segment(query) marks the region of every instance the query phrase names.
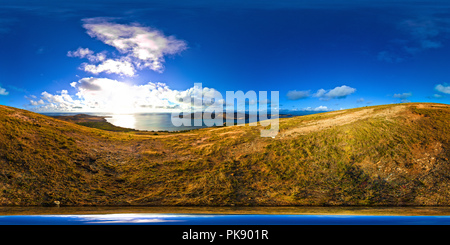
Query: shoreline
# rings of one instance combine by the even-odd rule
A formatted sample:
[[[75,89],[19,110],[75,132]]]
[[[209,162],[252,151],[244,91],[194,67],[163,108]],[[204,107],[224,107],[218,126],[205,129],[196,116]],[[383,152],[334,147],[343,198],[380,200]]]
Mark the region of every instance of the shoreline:
[[[171,131],[167,130],[143,130],[125,127],[117,126],[109,122],[106,118],[112,118],[112,116],[102,116],[90,115],[81,113],[74,115],[57,115],[59,116],[45,115],[59,120],[73,123],[87,127],[100,129],[109,131],[118,132],[133,132],[156,133],[177,133],[186,132],[203,128],[207,128],[226,127],[226,117],[222,117],[223,121],[223,125],[207,126],[202,126],[202,127]],[[246,120],[245,124],[249,123],[248,121],[251,115],[245,113],[245,118],[237,117],[237,114],[235,112],[234,122],[235,120],[234,126],[235,125],[239,124],[235,121],[244,119]],[[278,118],[289,118],[296,117],[296,115],[290,114],[279,114]],[[191,120],[196,119],[193,113],[189,115]],[[258,115],[252,116],[257,118],[256,122],[260,122]],[[179,118],[183,118],[183,114],[179,114]],[[203,121],[203,114],[202,119]]]

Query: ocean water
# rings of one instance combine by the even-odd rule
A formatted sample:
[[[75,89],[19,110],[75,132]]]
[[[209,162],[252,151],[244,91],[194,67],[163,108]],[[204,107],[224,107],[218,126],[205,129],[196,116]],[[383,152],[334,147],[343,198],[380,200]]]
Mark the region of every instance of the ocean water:
[[[173,117],[171,113],[145,113],[123,114],[101,113],[43,113],[44,115],[51,116],[70,116],[78,114],[85,114],[105,117],[108,122],[116,126],[146,131],[176,131],[189,130],[201,128],[208,127],[207,124],[211,125],[214,120],[204,120],[201,126],[194,126],[194,120],[191,120],[191,126],[174,126],[172,122]],[[294,114],[292,113],[288,116],[295,116],[311,114],[313,113],[309,112],[297,112]],[[248,120],[245,121],[248,123]]]
[[[191,126],[174,126],[172,122],[172,113],[140,113],[138,114],[113,114],[109,116],[106,120],[110,123],[116,126],[127,128],[131,128],[139,130],[148,131],[174,131],[189,130],[207,127],[204,123],[200,126],[194,126],[193,120],[191,120]]]

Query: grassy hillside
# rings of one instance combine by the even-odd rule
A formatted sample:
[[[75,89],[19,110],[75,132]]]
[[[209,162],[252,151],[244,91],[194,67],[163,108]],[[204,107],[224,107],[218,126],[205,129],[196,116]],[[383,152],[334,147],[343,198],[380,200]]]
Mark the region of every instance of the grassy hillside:
[[[86,127],[18,109],[0,106],[0,205],[50,205],[57,200],[63,205],[450,205],[450,143],[450,106],[438,104],[411,103],[369,107],[280,119],[280,132],[275,139],[260,137],[260,127],[247,127],[237,126],[202,129],[179,133],[114,132]]]
[[[115,126],[107,121],[104,117],[94,116],[83,114],[76,114],[78,115],[70,116],[53,116],[53,118],[70,122],[75,123],[79,125],[106,130],[109,131],[120,132],[124,132],[137,131],[134,129],[126,128]]]

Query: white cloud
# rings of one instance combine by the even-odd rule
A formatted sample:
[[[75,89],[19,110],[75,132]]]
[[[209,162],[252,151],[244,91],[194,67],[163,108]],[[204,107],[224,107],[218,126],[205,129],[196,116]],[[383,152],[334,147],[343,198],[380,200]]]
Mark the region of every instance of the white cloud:
[[[401,99],[399,100],[403,103],[411,102],[407,99],[412,96],[412,93],[411,92],[407,92],[409,93],[395,94],[392,96],[395,98]]]
[[[328,92],[324,89],[320,89],[312,96],[317,97],[324,97],[324,95]]]
[[[45,103],[42,99],[38,101],[30,100],[31,105],[36,106],[40,105],[44,105]]]
[[[288,91],[287,95],[286,95],[289,100],[297,100],[309,97],[310,93],[310,91],[303,91],[291,90],[293,91]]]
[[[410,93],[395,94],[392,96],[395,98],[403,99],[407,99],[407,98],[412,96],[412,93],[408,92]]]
[[[0,88],[0,95],[4,95],[5,96],[9,94],[9,93],[10,92],[6,91],[7,90],[1,87]]]
[[[315,108],[309,107],[301,109],[301,111],[312,111],[316,112],[323,111],[330,111],[333,109],[330,109],[326,106],[319,106]]]
[[[69,111],[73,108],[79,107],[79,101],[75,100],[69,95],[67,90],[63,90],[58,92],[55,94],[51,94],[45,91],[41,93],[41,99],[37,100],[37,96],[31,95],[30,97],[26,96],[24,97],[30,101],[30,103],[28,106],[37,111]]]
[[[450,94],[450,86],[446,86],[439,84],[435,86],[435,90],[446,94]]]
[[[345,85],[338,87],[330,90],[320,89],[312,96],[317,97],[321,98],[320,99],[320,100],[324,100],[326,101],[332,99],[341,99],[345,98],[356,91],[356,89]]]
[[[176,39],[174,36],[166,36],[158,30],[149,27],[145,27],[135,24],[131,25],[119,24],[110,22],[110,19],[102,18],[91,18],[83,20],[83,26],[87,31],[90,36],[98,39],[107,44],[116,48],[120,53],[124,55],[120,60],[123,64],[123,57],[130,63],[126,66],[131,65],[138,69],[148,68],[155,71],[162,72],[164,68],[163,64],[165,61],[164,56],[169,55],[177,54],[188,48],[185,41]],[[108,69],[110,64],[103,66],[102,71],[110,71],[110,73],[118,73]],[[106,60],[103,56],[103,63],[97,66],[98,68],[108,61],[111,63],[111,59]],[[90,68],[86,71],[99,71],[99,69],[95,69],[91,66],[87,66]],[[88,50],[76,50],[84,53],[89,58]],[[130,72],[121,74],[125,75],[133,74]],[[116,58],[115,63],[120,62]],[[77,57],[83,58],[81,55]]]
[[[94,53],[93,51],[87,48],[83,48],[79,47],[76,51],[68,51],[67,56],[70,57],[74,57],[85,58],[87,56],[93,55]]]
[[[165,83],[149,83],[142,85],[131,85],[127,83],[107,78],[98,78],[88,77],[69,84],[77,90],[76,95],[69,95],[66,89],[55,95],[45,92],[41,93],[41,98],[42,102],[34,100],[30,100],[30,106],[34,106],[34,109],[40,111],[68,111],[99,112],[127,112],[125,113],[155,111],[188,110],[194,107],[193,100],[194,97],[201,97],[202,101],[200,110],[213,104],[215,100],[220,101],[221,97],[219,92],[212,88],[202,88],[202,95],[195,94],[195,87],[182,91],[170,89]]]
[[[134,76],[136,71],[134,66],[131,62],[129,58],[125,57],[118,59],[106,59],[106,52],[94,54],[94,51],[87,48],[83,48],[79,47],[77,50],[68,52],[66,56],[71,57],[86,58],[92,63],[97,63],[102,62],[99,64],[94,64],[82,63],[80,69],[94,74],[98,74],[104,72],[108,74],[115,74],[129,76]]]
[[[87,57],[90,62],[100,62],[105,60],[106,59],[106,55],[105,52],[101,52],[103,53],[98,53],[94,55],[88,55]]]
[[[163,83],[150,83],[143,85],[134,85],[124,82],[106,78],[85,77],[69,85],[76,90],[76,94],[69,94],[67,90],[51,94],[46,91],[42,93],[40,98],[28,98],[30,108],[39,111],[121,112],[140,112],[160,110],[185,110],[199,106],[192,103],[195,89],[191,88],[184,91],[173,90]],[[163,72],[163,65],[165,56],[179,53],[187,48],[186,43],[171,36],[166,36],[158,30],[136,24],[129,25],[113,23],[112,19],[102,18],[83,19],[83,26],[89,35],[117,49],[120,53],[103,51],[96,53],[88,48],[80,48],[68,52],[66,56],[86,59],[90,62],[83,62],[79,69],[97,75],[101,73],[116,74],[123,76],[135,76],[140,69],[148,68],[159,72]],[[223,101],[221,97],[217,97],[218,92],[211,88],[202,88],[202,109],[210,104],[218,105],[217,101]]]
[[[136,71],[132,63],[124,59],[116,60],[108,59],[106,60],[100,64],[96,65],[84,63],[82,65],[82,69],[87,72],[89,72],[94,74],[98,74],[104,72],[108,74],[112,74],[112,73],[120,75],[133,76],[134,76]]]
[[[68,51],[67,56],[70,57],[87,58],[89,61],[94,63],[104,61],[106,58],[106,52],[102,52],[100,53],[94,54],[94,51],[93,51],[88,48],[83,48],[79,47],[77,50],[73,51]]]

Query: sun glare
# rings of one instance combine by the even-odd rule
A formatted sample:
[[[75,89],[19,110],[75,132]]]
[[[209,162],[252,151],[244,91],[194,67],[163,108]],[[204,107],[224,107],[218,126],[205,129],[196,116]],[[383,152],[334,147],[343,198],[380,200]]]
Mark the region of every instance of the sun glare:
[[[136,120],[134,114],[115,114],[110,117],[111,118],[106,118],[107,121],[112,124],[119,127],[130,128],[135,128]]]

